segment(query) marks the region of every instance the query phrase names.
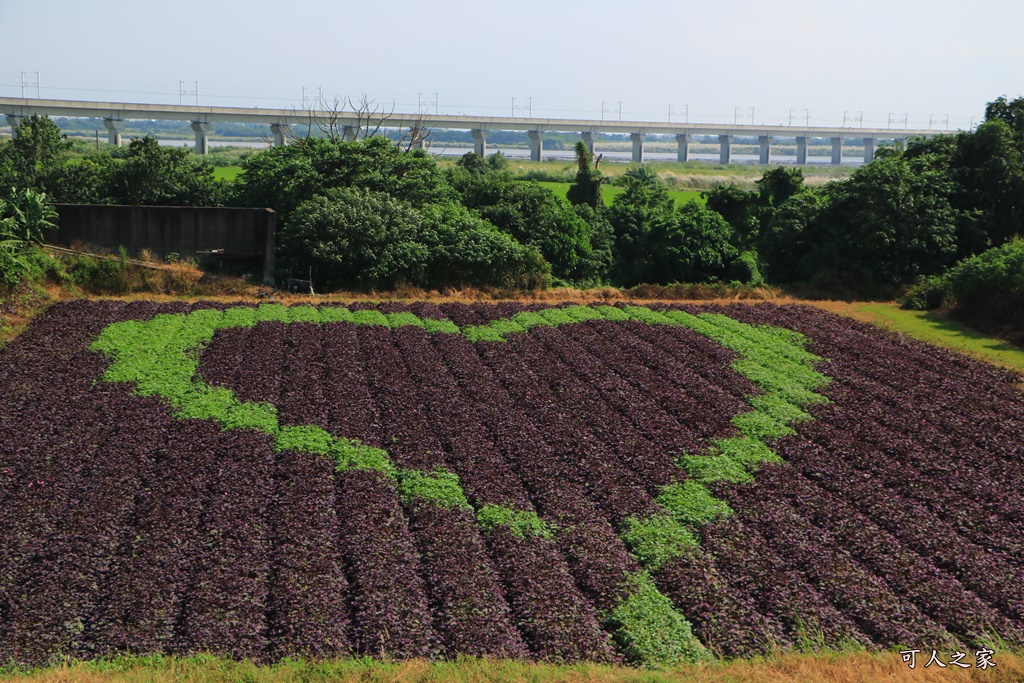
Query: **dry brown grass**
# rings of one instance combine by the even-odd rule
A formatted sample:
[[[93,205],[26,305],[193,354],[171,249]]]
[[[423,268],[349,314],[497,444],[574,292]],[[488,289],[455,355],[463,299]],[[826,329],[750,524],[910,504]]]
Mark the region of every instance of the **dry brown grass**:
[[[529,291],[523,291],[482,288],[449,289],[440,291],[414,288],[402,288],[391,291],[374,293],[342,292],[314,296],[274,293],[275,298],[285,303],[296,302],[315,303],[369,301],[391,301],[410,302],[415,301],[476,303],[481,302],[514,301],[529,303],[580,303],[584,304],[640,301],[647,302],[688,302],[777,301],[790,300],[777,289],[770,287],[756,287],[698,284],[677,284],[673,285],[643,285],[629,289],[609,287],[586,289],[563,288]]]
[[[1003,651],[994,655],[994,669],[924,667],[925,658],[912,671],[895,652],[857,652],[851,653],[781,654],[765,659],[730,661],[684,666],[665,671],[657,671],[601,665],[560,666],[512,661],[470,659],[452,662],[346,660],[318,663],[292,661],[266,667],[211,657],[183,659],[127,660],[109,663],[77,663],[1,678],[22,683],[158,683],[185,681],[192,683],[217,683],[242,680],[257,683],[281,683],[333,681],[371,683],[499,682],[504,683],[581,683],[585,681],[604,683],[838,683],[962,683],[973,680],[991,683],[1019,683],[1024,680],[1024,659],[1019,652]],[[973,652],[963,660],[974,664]]]
[[[340,292],[318,295],[294,294],[246,282],[238,278],[206,274],[188,261],[171,264],[129,266],[124,268],[114,291],[66,284],[61,286],[51,283],[21,287],[0,297],[0,346],[14,338],[37,314],[58,301],[82,298],[131,301],[142,299],[160,302],[209,300],[225,303],[260,303],[307,304],[398,301],[403,302],[427,301],[436,303],[455,302],[465,303],[511,301],[530,303],[577,303],[584,304],[625,302],[664,303],[715,303],[773,301],[781,303],[795,301],[774,288],[699,284],[643,285],[630,289],[605,288],[583,289],[563,288],[529,291],[477,288],[430,290],[408,287],[385,292]]]

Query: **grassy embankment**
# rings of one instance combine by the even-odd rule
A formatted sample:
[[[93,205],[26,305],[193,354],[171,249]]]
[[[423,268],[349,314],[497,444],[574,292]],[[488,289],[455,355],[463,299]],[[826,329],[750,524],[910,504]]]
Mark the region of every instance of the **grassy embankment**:
[[[735,184],[744,189],[756,189],[755,183],[766,171],[778,165],[766,165],[734,164],[724,165],[699,161],[679,162],[658,161],[650,163],[670,189],[704,190],[723,184]],[[524,177],[535,177],[539,180],[571,182],[576,172],[575,162],[568,160],[548,160],[537,162],[520,159],[509,159],[508,168],[514,175]],[[838,167],[822,166],[801,167],[806,185],[816,187],[831,181],[848,178],[856,168],[848,166]],[[613,181],[635,164],[626,162],[605,161],[599,166],[604,175]],[[437,162],[441,165],[453,164],[458,160],[453,158],[439,158]]]
[[[745,189],[756,189],[755,183],[770,166],[735,164],[723,165],[700,162],[654,162],[653,165],[671,190],[692,191],[692,198],[696,198],[700,190],[709,189],[721,184],[734,184]],[[509,161],[509,168],[513,175],[525,178],[536,177],[564,197],[564,190],[553,186],[566,186],[573,178],[577,169],[572,162],[551,160],[539,162],[515,159]],[[804,167],[805,184],[809,186],[819,186],[831,181],[848,178],[854,169],[850,167]],[[215,162],[214,175],[215,179],[234,182],[241,172],[241,167],[230,163],[233,159],[225,152],[222,160]],[[604,174],[613,181],[627,170],[631,164],[621,163],[605,163],[600,167]],[[614,185],[608,185],[602,190],[612,198],[618,190]],[[439,158],[438,163],[443,166],[455,164],[456,158]],[[680,197],[674,197],[679,204],[689,200],[689,196],[680,201]]]
[[[927,343],[947,348],[962,354],[1024,373],[1024,350],[1006,341],[991,337],[967,327],[937,312],[904,310],[894,303],[868,302],[812,302],[828,310],[904,334]]]
[[[652,164],[671,191],[682,191],[692,193],[685,196],[674,196],[678,205],[698,196],[700,191],[724,184],[734,184],[741,188],[751,190],[756,189],[755,183],[771,166],[745,165],[738,164],[722,165],[699,162],[689,162],[682,164],[674,162],[656,162]],[[567,161],[550,161],[535,162],[523,160],[510,160],[509,169],[514,176],[541,181],[562,197],[576,172],[575,164]],[[854,169],[850,167],[806,167],[802,169],[807,186],[817,187],[831,181],[848,178]],[[215,166],[213,178],[230,182],[235,181],[241,172],[241,166],[228,164]],[[631,164],[619,163],[606,163],[601,166],[602,172],[613,182],[629,168]],[[611,183],[602,188],[607,197],[614,197],[620,190]],[[456,159],[438,159],[439,166],[453,165]]]

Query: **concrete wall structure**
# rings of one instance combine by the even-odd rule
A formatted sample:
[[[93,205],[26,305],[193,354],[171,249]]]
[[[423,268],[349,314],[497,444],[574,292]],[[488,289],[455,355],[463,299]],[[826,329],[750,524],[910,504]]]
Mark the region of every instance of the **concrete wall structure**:
[[[270,209],[211,207],[182,207],[58,204],[54,206],[59,216],[56,229],[47,233],[47,242],[59,246],[71,246],[77,243],[113,250],[123,246],[133,254],[144,248],[161,258],[170,253],[222,260],[252,260],[261,263],[264,284],[272,285],[275,256],[276,213]]]
[[[933,130],[772,125],[679,123],[505,117],[486,117],[390,113],[380,122],[383,127],[426,131],[432,129],[468,130],[472,132],[475,152],[485,155],[487,134],[492,130],[526,131],[531,139],[531,157],[542,158],[544,132],[577,131],[592,152],[596,133],[623,133],[631,135],[634,161],[642,161],[645,135],[675,135],[679,145],[678,159],[689,159],[688,145],[693,135],[718,136],[721,163],[730,163],[734,136],[758,137],[761,159],[770,158],[772,139],[797,139],[797,164],[807,164],[807,138],[827,138],[833,143],[832,164],[842,163],[842,139],[863,139],[867,161],[879,140],[905,140],[911,137],[931,137],[940,133]],[[0,98],[0,110],[12,127],[31,114],[58,116],[104,118],[111,142],[118,143],[123,120],[149,119],[190,121],[195,132],[197,153],[206,153],[210,124],[221,122],[266,124],[277,145],[285,143],[288,126],[295,124],[341,127],[345,140],[354,140],[359,128],[368,125],[365,112],[302,111],[296,110],[90,102],[16,98]]]

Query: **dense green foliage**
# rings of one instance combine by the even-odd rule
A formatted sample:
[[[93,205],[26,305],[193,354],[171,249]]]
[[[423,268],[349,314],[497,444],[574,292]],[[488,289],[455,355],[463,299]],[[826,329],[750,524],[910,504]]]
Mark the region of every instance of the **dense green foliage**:
[[[1024,99],[999,98],[987,105],[985,121],[975,131],[911,140],[905,149],[886,146],[847,180],[807,189],[801,170],[778,167],[766,171],[753,192],[728,184],[704,192],[705,208],[693,203],[676,208],[657,172],[651,166],[632,166],[617,181],[619,193],[608,207],[601,200],[602,175],[583,142],[576,145],[576,173],[563,201],[546,188],[513,176],[500,152],[485,159],[469,153],[453,166],[443,167],[424,151],[403,149],[382,134],[347,144],[335,138],[310,136],[242,158],[242,172],[232,184],[214,180],[211,164],[185,150],[162,147],[151,137],[133,140],[127,149],[81,154],[46,117],[26,117],[11,142],[0,143],[0,188],[32,189],[57,202],[262,206],[279,212],[280,274],[313,272],[317,287],[376,289],[405,285],[433,288],[456,286],[538,287],[550,282],[580,286],[658,284],[679,282],[808,283],[820,289],[886,296],[921,278],[940,274],[954,263],[1005,243],[1024,232]]]
[[[771,211],[762,212],[758,219],[756,245],[770,282],[811,282],[825,287],[870,294],[888,294],[920,277],[938,274],[959,260],[1002,244],[1024,232],[1024,135],[1021,131],[1024,99],[1009,101],[1001,97],[987,106],[986,119],[976,131],[911,140],[905,149],[890,147],[880,149],[872,162],[858,169],[848,181],[832,183],[817,190],[776,189]]]
[[[500,229],[524,244],[536,247],[550,264],[553,275],[563,280],[580,283],[599,282],[603,279],[603,270],[607,267],[608,255],[601,235],[593,230],[601,224],[588,222],[568,204],[559,200],[548,190],[536,184],[517,181],[508,173],[481,162],[468,153],[448,174],[451,185],[458,193],[463,204]]]
[[[112,165],[106,178],[105,193],[111,203],[135,205],[162,205],[215,206],[224,203],[224,187],[213,180],[213,167],[204,159],[183,148],[160,146],[155,138],[148,136],[144,138],[133,140],[121,156],[120,162]]]
[[[44,231],[53,227],[53,221],[56,215],[43,194],[32,189],[27,188],[19,191],[12,190],[5,198],[0,195],[0,285],[8,285],[16,283],[33,268],[34,246],[44,241]]]
[[[327,287],[385,289],[407,284],[435,288],[449,284],[476,284],[526,288],[540,283],[529,282],[528,278],[543,276],[544,263],[536,251],[519,243],[462,207],[454,204],[429,205],[419,210],[385,193],[358,188],[338,188],[305,201],[294,211],[279,238],[283,246],[282,257],[295,266],[306,264],[315,269],[314,279]]]
[[[83,156],[70,154],[72,145],[49,118],[33,115],[19,125],[12,141],[0,145],[0,187],[31,188],[45,193],[54,203],[103,203],[137,205],[181,205],[204,206],[221,205],[228,201],[226,187],[213,179],[213,168],[208,162],[185,149],[159,146],[155,138],[149,136],[131,141],[128,147],[109,153],[93,153]]]
[[[593,163],[593,157],[583,140],[576,144],[575,151],[577,166],[577,172],[573,182],[567,192],[566,198],[572,205],[586,205],[596,210],[603,206],[601,195],[602,174]]]
[[[1019,340],[1024,340],[1024,240],[1017,238],[981,254],[964,260],[941,275],[927,278],[915,285],[904,299],[904,307],[917,310],[945,307],[952,308],[955,315],[993,332],[1005,334]]]

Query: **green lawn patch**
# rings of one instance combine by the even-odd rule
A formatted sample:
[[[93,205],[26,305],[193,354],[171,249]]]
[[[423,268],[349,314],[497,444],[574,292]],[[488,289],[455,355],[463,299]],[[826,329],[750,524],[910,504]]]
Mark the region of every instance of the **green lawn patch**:
[[[701,196],[701,190],[669,190],[668,194],[675,202],[677,208],[690,201],[696,201],[703,206],[706,202]],[[540,181],[539,184],[550,189],[558,197],[565,199],[571,183]],[[613,186],[603,186],[602,191],[602,198],[605,205],[610,206],[615,197],[624,192],[624,188]]]
[[[222,166],[214,168],[214,179],[230,182],[234,182],[242,172],[243,169],[239,166]]]

